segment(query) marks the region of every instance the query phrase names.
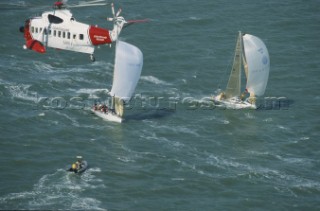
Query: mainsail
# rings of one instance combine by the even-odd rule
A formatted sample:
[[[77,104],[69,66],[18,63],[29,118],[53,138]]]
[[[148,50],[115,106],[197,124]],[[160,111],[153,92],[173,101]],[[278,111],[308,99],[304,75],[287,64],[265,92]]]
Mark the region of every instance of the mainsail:
[[[264,43],[258,37],[251,35],[247,34],[243,36],[243,42],[246,59],[248,67],[247,83],[246,87],[249,93],[255,95],[260,96],[264,94],[267,84],[269,73],[270,67],[270,63],[269,54],[267,49]]]
[[[140,76],[143,64],[143,55],[141,51],[136,47],[128,43],[121,41],[117,41],[116,46],[116,50],[114,72],[113,83],[110,95],[114,97],[114,107],[117,115],[122,116],[123,114],[123,103],[130,100],[134,92]]]
[[[230,98],[235,97],[240,95],[241,81],[241,72],[242,62],[241,64],[242,58],[242,36],[240,31],[238,37],[236,46],[235,50],[235,54],[232,68],[231,72],[227,86],[226,90],[225,95],[226,98]]]

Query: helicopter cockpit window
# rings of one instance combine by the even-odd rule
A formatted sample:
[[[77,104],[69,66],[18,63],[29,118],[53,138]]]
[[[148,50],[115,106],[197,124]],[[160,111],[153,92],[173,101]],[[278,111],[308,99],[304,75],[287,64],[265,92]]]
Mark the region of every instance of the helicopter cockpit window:
[[[49,14],[48,17],[48,19],[50,23],[59,24],[63,22],[63,19],[60,18],[54,15]]]

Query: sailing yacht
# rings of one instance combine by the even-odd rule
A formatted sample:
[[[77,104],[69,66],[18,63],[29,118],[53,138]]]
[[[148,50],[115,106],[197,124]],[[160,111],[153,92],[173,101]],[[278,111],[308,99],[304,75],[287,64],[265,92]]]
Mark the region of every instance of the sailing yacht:
[[[106,106],[96,105],[92,108],[92,112],[105,120],[121,123],[123,121],[124,111],[124,107],[125,103],[131,99],[136,87],[140,77],[143,64],[143,55],[139,48],[131,44],[118,40],[116,44],[115,60],[112,89],[109,94],[112,98],[112,103],[111,108],[106,108]]]
[[[256,109],[256,96],[262,96],[264,93],[267,85],[270,67],[270,63],[269,54],[267,49],[265,45],[261,39],[255,36],[248,34],[243,34],[239,32],[236,45],[234,58],[233,63],[226,90],[222,92],[216,96],[212,96],[212,100],[216,103],[224,106],[231,109],[242,109],[247,108]],[[246,77],[246,86],[245,91],[241,94],[241,75],[243,69]],[[245,98],[247,93],[251,94],[246,100]]]

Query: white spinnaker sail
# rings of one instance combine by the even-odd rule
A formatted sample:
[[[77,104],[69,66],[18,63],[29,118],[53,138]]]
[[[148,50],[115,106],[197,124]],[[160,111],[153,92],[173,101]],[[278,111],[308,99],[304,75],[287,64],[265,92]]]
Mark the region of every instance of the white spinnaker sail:
[[[128,43],[121,41],[117,41],[116,46],[116,51],[114,71],[113,83],[110,95],[123,100],[126,101],[130,100],[134,92],[140,76],[143,64],[143,55],[141,51],[136,47]]]
[[[270,66],[270,62],[268,50],[262,40],[255,36],[249,34],[243,35],[243,39],[246,61],[247,59],[248,70],[247,83],[246,87],[249,93],[253,93],[255,95],[260,96],[264,94],[267,84],[269,74]]]

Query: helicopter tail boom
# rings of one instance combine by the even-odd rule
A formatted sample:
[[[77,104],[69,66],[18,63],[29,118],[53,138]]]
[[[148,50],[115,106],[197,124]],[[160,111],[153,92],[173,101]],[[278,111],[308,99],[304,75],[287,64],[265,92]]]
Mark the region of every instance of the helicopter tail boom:
[[[112,42],[109,31],[105,29],[93,26],[92,25],[89,29],[89,35],[92,45],[98,45],[107,44]]]

